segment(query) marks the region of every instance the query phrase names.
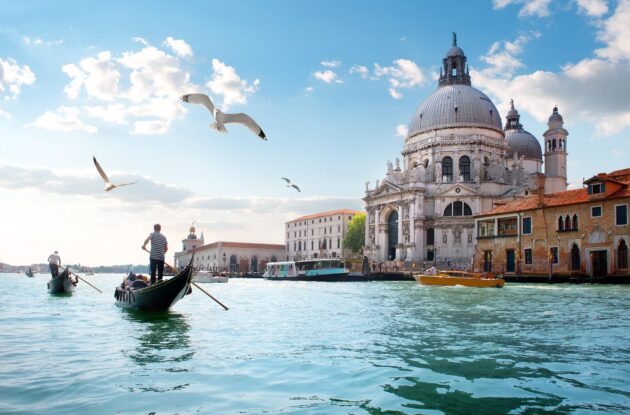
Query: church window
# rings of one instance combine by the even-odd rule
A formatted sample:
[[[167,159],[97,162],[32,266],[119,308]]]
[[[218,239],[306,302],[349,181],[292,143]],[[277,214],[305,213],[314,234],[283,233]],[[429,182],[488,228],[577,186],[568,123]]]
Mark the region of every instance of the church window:
[[[457,201],[450,204],[445,208],[443,216],[472,216],[472,210],[468,204],[460,201]]]
[[[627,269],[628,267],[628,247],[625,241],[626,240],[621,239],[618,246],[617,251],[617,268],[622,269]]]
[[[464,156],[460,158],[459,163],[460,174],[462,177],[463,181],[470,181],[471,179],[470,164],[470,159],[468,156]]]
[[[447,156],[442,161],[442,180],[447,183],[452,182],[453,174],[453,162],[452,158]]]

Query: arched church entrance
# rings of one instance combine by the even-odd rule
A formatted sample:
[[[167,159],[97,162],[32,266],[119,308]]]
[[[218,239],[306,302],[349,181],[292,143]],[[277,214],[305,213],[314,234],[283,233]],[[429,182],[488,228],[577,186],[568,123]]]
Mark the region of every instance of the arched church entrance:
[[[395,210],[390,213],[388,220],[388,259],[392,260],[396,259],[396,246],[398,243],[398,212]]]

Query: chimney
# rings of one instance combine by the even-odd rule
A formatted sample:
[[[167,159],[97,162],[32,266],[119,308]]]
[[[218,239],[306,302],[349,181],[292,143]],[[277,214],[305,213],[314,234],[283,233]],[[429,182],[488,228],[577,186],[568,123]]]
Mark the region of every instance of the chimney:
[[[544,205],[545,183],[546,176],[545,175],[541,173],[537,173],[536,178],[537,189],[538,197],[538,207],[543,207]]]

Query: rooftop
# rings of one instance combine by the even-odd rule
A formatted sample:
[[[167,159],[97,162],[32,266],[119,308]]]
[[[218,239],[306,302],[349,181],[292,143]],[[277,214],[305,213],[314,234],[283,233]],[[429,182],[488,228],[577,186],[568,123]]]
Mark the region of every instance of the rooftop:
[[[348,209],[340,209],[338,210],[328,211],[302,216],[286,222],[289,223],[293,223],[293,222],[319,218],[337,215],[353,215],[365,212]]]

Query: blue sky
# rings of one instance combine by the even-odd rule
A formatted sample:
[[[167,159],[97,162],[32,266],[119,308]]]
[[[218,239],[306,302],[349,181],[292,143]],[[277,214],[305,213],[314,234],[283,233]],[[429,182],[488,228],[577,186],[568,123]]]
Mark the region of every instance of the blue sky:
[[[630,125],[630,64],[630,5],[628,1],[582,0],[489,0],[457,3],[396,1],[152,2],[0,2],[0,229],[0,262],[21,263],[40,262],[54,249],[62,251],[64,261],[96,264],[145,261],[139,246],[154,222],[161,222],[174,251],[192,220],[205,232],[206,241],[233,240],[283,243],[283,222],[299,215],[336,208],[360,208],[365,182],[382,178],[388,160],[393,160],[402,150],[404,129],[415,109],[436,87],[435,74],[456,30],[472,71],[472,83],[491,97],[504,116],[513,97],[525,128],[541,139],[546,118],[557,103],[569,131],[569,180],[574,187],[591,174],[625,167]],[[261,124],[270,141],[264,142],[239,126],[229,126],[227,136],[207,128],[211,121],[204,108],[182,104],[177,96],[196,91],[208,93],[218,106],[229,112],[247,112]],[[114,180],[139,179],[139,184],[106,194],[91,162],[94,154]],[[283,186],[280,176],[289,177],[303,189],[299,194]]]

